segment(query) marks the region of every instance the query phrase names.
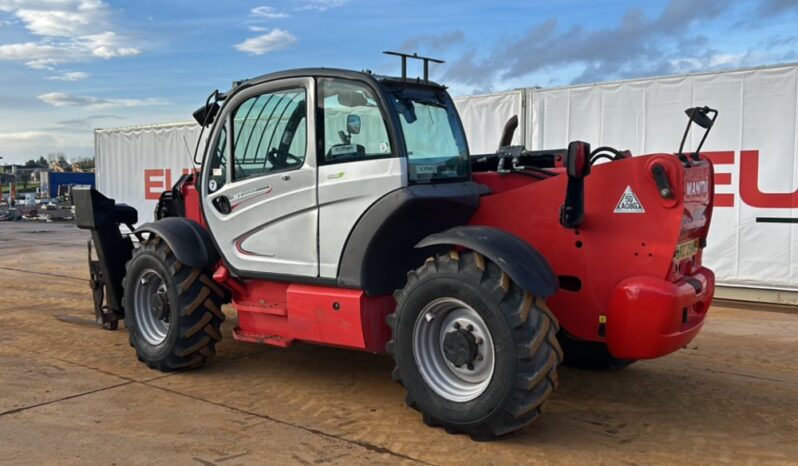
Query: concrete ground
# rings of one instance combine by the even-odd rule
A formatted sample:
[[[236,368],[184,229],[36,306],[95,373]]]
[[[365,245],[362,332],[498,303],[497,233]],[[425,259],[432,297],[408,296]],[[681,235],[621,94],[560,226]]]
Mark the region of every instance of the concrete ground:
[[[560,388],[550,400],[540,421],[524,431],[499,442],[479,443],[424,426],[418,414],[403,405],[403,390],[390,379],[392,363],[387,357],[302,344],[286,350],[236,342],[230,336],[234,319],[230,310],[216,358],[201,370],[177,374],[164,374],[150,370],[136,360],[124,329],[109,333],[80,322],[93,318],[91,295],[87,285],[86,232],[64,224],[0,223],[0,464],[92,463],[107,464],[334,464],[347,465],[396,463],[445,464],[608,463],[675,463],[798,464],[798,313],[714,306],[702,333],[688,348],[659,360],[641,362],[617,373],[592,373],[562,367]]]

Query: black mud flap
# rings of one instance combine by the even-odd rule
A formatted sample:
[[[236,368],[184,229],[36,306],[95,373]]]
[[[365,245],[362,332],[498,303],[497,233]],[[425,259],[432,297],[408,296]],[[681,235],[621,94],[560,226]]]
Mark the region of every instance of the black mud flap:
[[[115,201],[104,196],[93,188],[76,187],[73,192],[77,228],[90,230],[92,236],[88,243],[88,261],[90,276],[89,283],[93,294],[96,323],[109,330],[116,330],[119,320],[124,318],[122,295],[122,283],[125,273],[125,266],[132,256],[133,244],[131,238],[120,231],[120,224],[126,225],[130,231],[134,231],[133,224],[137,223],[137,211],[132,207],[122,204],[117,205]],[[92,259],[92,244],[96,252],[97,260]]]

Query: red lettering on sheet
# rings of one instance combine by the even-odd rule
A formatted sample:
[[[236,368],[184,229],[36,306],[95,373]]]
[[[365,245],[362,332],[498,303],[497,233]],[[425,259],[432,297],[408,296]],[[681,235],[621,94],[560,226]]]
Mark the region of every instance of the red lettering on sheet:
[[[717,151],[715,152],[702,152],[703,155],[710,159],[715,167],[723,165],[733,165],[735,157],[734,151]],[[714,196],[714,203],[715,207],[734,207],[734,194],[728,193],[718,193],[716,192]],[[715,186],[722,186],[731,185],[731,173],[721,173],[715,172],[713,181]]]
[[[740,152],[740,196],[743,202],[752,207],[763,208],[794,208],[798,207],[798,190],[790,193],[764,193],[759,190],[758,182],[759,178],[759,151],[755,150],[748,150]]]
[[[162,192],[172,188],[172,182],[171,169],[167,168],[168,169],[144,169],[144,187],[145,199],[150,200],[158,200]],[[191,169],[185,168],[181,171],[183,175],[191,173]]]

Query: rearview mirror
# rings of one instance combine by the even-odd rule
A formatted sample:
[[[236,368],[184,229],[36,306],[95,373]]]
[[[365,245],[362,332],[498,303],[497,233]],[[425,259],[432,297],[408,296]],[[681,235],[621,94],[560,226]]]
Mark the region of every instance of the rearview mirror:
[[[219,104],[215,102],[208,104],[203,106],[193,112],[193,116],[195,120],[201,126],[208,126],[212,124],[220,108]]]
[[[361,127],[361,119],[359,115],[353,114],[349,114],[347,117],[347,131],[350,135],[353,134],[359,134]]]
[[[366,106],[368,102],[366,98],[363,93],[358,91],[352,90],[341,90],[337,96],[338,101],[341,106],[353,108],[352,107]]]
[[[572,178],[583,178],[590,173],[590,163],[589,159],[590,155],[590,146],[588,143],[580,141],[574,141],[569,144],[566,156],[566,167],[567,175]]]

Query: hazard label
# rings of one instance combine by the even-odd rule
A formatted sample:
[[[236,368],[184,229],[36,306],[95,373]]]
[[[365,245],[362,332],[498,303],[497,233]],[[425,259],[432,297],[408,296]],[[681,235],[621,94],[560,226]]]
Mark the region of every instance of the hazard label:
[[[642,205],[630,186],[627,186],[618,203],[613,213],[646,213]]]

